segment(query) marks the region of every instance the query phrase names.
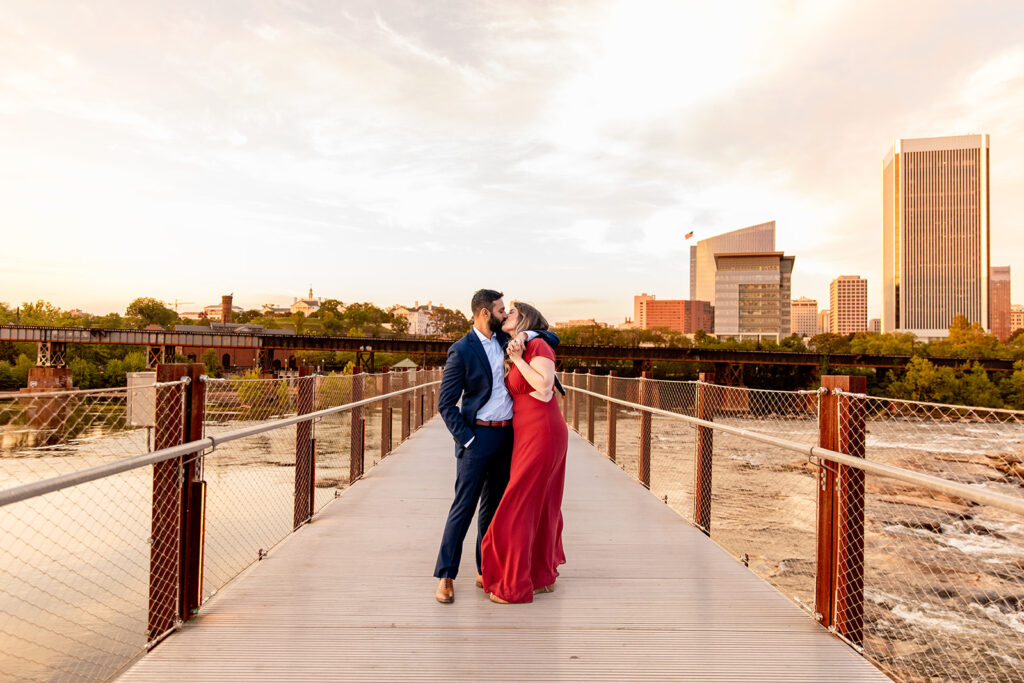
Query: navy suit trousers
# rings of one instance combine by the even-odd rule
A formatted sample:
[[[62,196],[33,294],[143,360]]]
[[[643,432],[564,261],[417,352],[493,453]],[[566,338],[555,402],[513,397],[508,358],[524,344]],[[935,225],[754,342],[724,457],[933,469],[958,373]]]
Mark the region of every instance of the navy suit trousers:
[[[479,502],[478,523],[478,535],[476,545],[476,567],[479,574],[481,565],[481,543],[506,488],[509,478],[513,440],[513,427],[491,427],[475,426],[475,438],[469,448],[456,447],[456,469],[455,497],[449,512],[435,568],[434,576],[438,578],[456,578],[460,565],[464,540]]]

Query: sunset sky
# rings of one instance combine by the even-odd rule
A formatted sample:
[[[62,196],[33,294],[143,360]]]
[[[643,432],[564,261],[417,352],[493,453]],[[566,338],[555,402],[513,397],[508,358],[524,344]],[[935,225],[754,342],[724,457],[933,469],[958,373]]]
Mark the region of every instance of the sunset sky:
[[[121,312],[137,296],[211,304],[230,291],[243,307],[289,303],[313,285],[314,295],[386,305],[430,300],[467,311],[471,291],[487,286],[533,302],[552,320],[593,317],[615,323],[632,314],[632,295],[645,291],[663,298],[688,298],[688,231],[697,239],[764,221],[777,220],[777,248],[796,256],[792,293],[827,302],[828,282],[841,273],[869,278],[869,317],[881,311],[881,162],[894,139],[984,132],[991,135],[992,263],[1013,267],[1013,303],[1024,303],[1024,4],[1007,2],[602,2],[419,1],[69,2],[0,0],[0,302],[42,299],[96,313]]]

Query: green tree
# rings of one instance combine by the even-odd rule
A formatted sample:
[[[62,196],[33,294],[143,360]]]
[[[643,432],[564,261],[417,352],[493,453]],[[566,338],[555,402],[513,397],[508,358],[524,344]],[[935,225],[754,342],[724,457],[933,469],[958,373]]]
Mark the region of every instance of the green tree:
[[[846,337],[831,333],[822,333],[811,337],[808,344],[809,348],[819,353],[826,354],[851,353],[851,348],[850,340]]]
[[[368,302],[350,304],[339,317],[339,325],[349,336],[377,336],[389,332],[393,323],[394,317],[382,309]]]
[[[303,311],[296,311],[292,316],[291,320],[295,335],[302,335],[306,324],[306,317]]]
[[[14,379],[16,388],[27,387],[29,371],[35,366],[35,361],[26,354],[20,354],[15,365],[12,368],[12,378]]]
[[[904,333],[896,334],[892,333],[880,334],[869,332],[857,332],[850,341],[850,349],[852,353],[871,355],[913,355],[921,350],[915,347],[915,336],[911,333]]]
[[[122,329],[128,326],[122,317],[117,313],[112,312],[103,316],[89,316],[86,320],[84,326],[93,328],[112,329]]]
[[[1013,366],[1013,372],[1008,376],[1003,378],[1000,384],[1000,390],[1004,401],[1007,406],[1016,409],[1024,409],[1024,360],[1017,360]]]
[[[127,385],[127,373],[132,372],[139,372],[146,369],[146,357],[144,353],[138,352],[133,352],[126,355],[121,359],[114,358],[108,361],[104,369],[103,385],[109,387],[122,387]]]
[[[200,361],[205,365],[205,374],[211,377],[220,377],[223,371],[223,367],[215,349],[207,349],[202,353]]]
[[[155,324],[167,329],[178,319],[177,313],[167,307],[159,300],[149,297],[144,297],[136,299],[127,306],[126,316],[132,320],[139,329],[143,328],[149,325]]]
[[[97,365],[83,358],[72,358],[68,363],[72,376],[73,383],[77,388],[86,389],[98,388],[102,386],[103,379]]]
[[[801,337],[795,334],[781,340],[779,346],[781,350],[797,352],[806,352],[807,348],[802,341]]]
[[[431,320],[431,324],[434,334],[442,338],[449,339],[456,339],[461,337],[467,333],[470,329],[471,323],[461,311],[438,306],[434,308],[433,314]]]
[[[17,313],[5,302],[0,302],[0,325],[7,324],[14,324],[16,321]]]
[[[979,323],[969,323],[963,315],[956,315],[950,325],[949,335],[946,339],[934,341],[928,344],[928,353],[932,356],[947,356],[963,358],[989,358],[998,356],[1001,345],[996,337],[986,333]]]
[[[1003,406],[1002,398],[997,385],[992,382],[984,368],[979,363],[975,363],[969,367],[962,368],[958,384],[959,393],[957,403],[965,405],[993,407],[998,408]]]
[[[0,391],[8,391],[20,388],[14,377],[12,364],[7,361],[0,361]]]
[[[63,327],[72,326],[75,322],[68,313],[56,306],[44,300],[38,300],[34,302],[25,302],[21,304],[20,324],[36,326],[58,326]]]
[[[328,313],[337,316],[341,314],[344,308],[344,304],[340,301],[336,299],[327,299],[321,302],[318,312],[323,318],[323,314]]]
[[[404,335],[408,333],[409,325],[408,319],[400,315],[389,314],[391,328],[394,333],[398,335]]]
[[[901,377],[890,372],[890,379],[885,392],[891,397],[917,401],[948,403],[955,402],[957,395],[957,380],[955,371],[948,367],[937,367],[926,359],[916,356],[910,360]]]
[[[249,309],[233,315],[233,321],[240,324],[246,324],[254,321],[262,316],[261,311],[254,309]]]

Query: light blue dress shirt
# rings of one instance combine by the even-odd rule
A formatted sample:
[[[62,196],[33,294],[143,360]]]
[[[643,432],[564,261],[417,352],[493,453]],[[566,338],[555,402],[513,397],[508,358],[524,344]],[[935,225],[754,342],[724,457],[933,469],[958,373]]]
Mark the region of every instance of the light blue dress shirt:
[[[489,339],[474,326],[473,329],[484,349],[492,371],[492,392],[488,400],[477,412],[476,419],[488,421],[503,421],[512,419],[513,413],[513,401],[505,386],[504,361],[504,353],[495,333]],[[526,334],[528,341],[539,335],[535,332],[529,330]],[[466,448],[475,440],[474,436],[465,444]]]

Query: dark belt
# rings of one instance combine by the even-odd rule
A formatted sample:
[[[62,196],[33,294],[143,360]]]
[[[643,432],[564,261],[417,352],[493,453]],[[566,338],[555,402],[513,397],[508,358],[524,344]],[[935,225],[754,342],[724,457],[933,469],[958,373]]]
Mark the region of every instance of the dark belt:
[[[506,427],[512,425],[512,420],[495,421],[491,421],[476,419],[475,424],[479,426],[492,427]]]

